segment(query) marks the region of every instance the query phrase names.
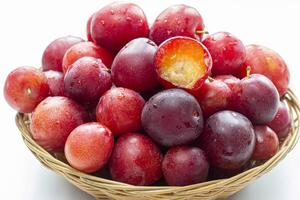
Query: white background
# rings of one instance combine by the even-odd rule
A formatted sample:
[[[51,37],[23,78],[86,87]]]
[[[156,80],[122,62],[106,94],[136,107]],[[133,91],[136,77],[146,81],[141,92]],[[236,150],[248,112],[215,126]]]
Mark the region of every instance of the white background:
[[[262,44],[275,50],[283,56],[289,66],[291,74],[291,88],[300,96],[299,80],[300,54],[300,28],[299,24],[300,16],[300,0],[264,1],[257,0],[245,1],[236,1],[228,0],[224,1],[208,0],[186,1],[182,0],[170,1],[144,1],[130,0],[141,6],[147,14],[150,24],[162,10],[168,6],[177,3],[184,3],[196,7],[203,16],[207,29],[211,33],[224,30],[233,33],[247,44],[253,43]],[[0,0],[0,87],[2,91],[4,80],[8,73],[16,67],[24,65],[29,65],[40,67],[41,56],[45,47],[55,38],[70,34],[85,37],[85,28],[88,17],[94,12],[111,1],[97,0],[79,0],[75,1],[57,0],[40,1],[26,0]],[[1,119],[0,144],[0,195],[0,199],[13,200],[86,200],[93,199],[73,186],[59,176],[41,166],[22,142],[21,136],[14,123],[14,117],[16,112],[7,105],[1,93],[0,98],[0,115]],[[229,199],[255,200],[295,200],[300,198],[300,158],[300,144],[278,166],[269,173],[253,183],[243,190]]]

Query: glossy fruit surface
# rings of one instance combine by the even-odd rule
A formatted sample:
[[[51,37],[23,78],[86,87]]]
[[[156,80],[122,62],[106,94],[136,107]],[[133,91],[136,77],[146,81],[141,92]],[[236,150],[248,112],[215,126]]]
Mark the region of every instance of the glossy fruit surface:
[[[45,71],[44,74],[46,76],[49,87],[50,96],[64,96],[64,75],[63,73],[58,71],[48,70],[49,71]]]
[[[279,95],[273,83],[268,78],[263,75],[259,74],[253,74],[241,80],[240,87],[237,97],[234,103],[234,110],[238,111],[246,116],[255,124],[265,124],[273,120],[277,112],[279,103]]]
[[[206,181],[209,169],[209,164],[207,160],[204,152],[200,149],[196,147],[180,146],[174,147],[169,149],[164,157],[162,164],[162,168],[164,177],[168,185],[177,186],[182,186],[194,184]]]
[[[78,60],[70,66],[68,71],[66,72],[64,80],[64,88],[67,95],[72,98],[82,103],[94,102],[98,102],[100,97],[108,90],[110,89],[112,85],[111,76],[107,69],[100,59],[89,57],[83,57]]]
[[[239,77],[242,78],[246,76],[246,69],[249,65],[251,68],[251,73],[255,73],[262,74],[269,78],[273,82],[276,87],[278,91],[280,96],[281,96],[287,91],[290,77],[290,73],[286,64],[282,57],[274,51],[266,47],[259,45],[247,45],[246,48],[246,60],[244,64],[239,73]]]
[[[143,110],[142,115],[142,124],[145,131],[151,138],[161,145],[166,146],[173,146],[187,143],[192,141],[198,137],[201,133],[203,128],[203,120],[202,111],[196,99],[191,95],[183,90],[179,89],[169,89],[158,93],[152,97],[150,99],[146,104]]]
[[[157,75],[162,85],[166,88],[178,87],[190,91],[195,91],[199,90],[202,85],[207,78],[211,68],[212,64],[211,56],[205,47],[199,42],[193,39],[186,37],[182,37],[178,36],[169,39],[160,45],[155,55],[154,61]]]
[[[124,88],[119,87],[117,88],[113,88],[109,90],[100,98],[96,111],[96,115],[97,121],[106,126],[112,131],[114,135],[119,135],[130,132],[135,132],[141,130],[141,115],[145,102],[143,98],[136,92],[132,90]]]
[[[83,39],[78,37],[72,36],[66,36],[57,39],[50,43],[45,50],[42,57],[42,67],[43,71],[52,70],[58,71],[62,71],[62,61],[65,53],[69,48],[78,43],[84,41]]]
[[[93,40],[91,34],[91,22],[94,15],[93,13],[89,18],[86,25],[86,32],[88,41],[93,42]]]
[[[204,30],[204,24],[203,19],[199,12],[195,8],[182,4],[178,5],[173,5],[166,9],[157,17],[150,30],[150,38],[158,45],[170,38],[176,36],[184,36],[196,39],[201,41],[203,33],[198,33]]]
[[[4,86],[4,96],[7,102],[11,107],[19,112],[25,113],[29,113],[33,111],[36,106],[44,99],[49,95],[49,88],[46,76],[39,70],[35,68],[31,67],[20,67],[10,72],[6,79]]]
[[[64,150],[67,161],[69,162],[71,166],[78,170],[86,173],[90,173],[95,172],[101,169],[107,163],[113,149],[114,140],[113,135],[110,130],[106,127],[96,122],[91,122],[79,126],[72,131],[68,137],[65,146]]]
[[[144,135],[137,133],[128,133],[121,136],[117,141],[110,160],[110,172],[113,179],[114,180],[134,185],[150,185],[154,183],[160,179],[162,175],[161,165],[162,161],[162,155],[159,149],[153,141],[148,137]]]
[[[278,110],[273,120],[267,124],[277,135],[280,138],[284,138],[288,135],[291,128],[292,122],[289,112],[286,106],[283,102],[280,102],[278,108]]]
[[[88,115],[84,108],[78,104],[74,101],[66,97],[48,97],[39,104],[35,109],[32,116],[30,127],[33,139],[42,147],[49,151],[59,151],[63,150],[67,138],[73,129],[82,124],[88,121]]]
[[[213,62],[212,73],[213,75],[234,74],[239,71],[245,61],[246,57],[246,50],[241,40],[240,40],[230,33],[226,32],[218,32],[207,36],[203,42],[203,43],[207,48],[211,55]]]
[[[240,84],[240,79],[232,75],[220,75],[213,77],[213,79],[222,81],[222,82],[226,83],[229,88],[230,88],[232,92],[235,92],[235,88]]]
[[[112,70],[112,78],[116,86],[128,88],[134,90],[138,92],[150,92],[154,91],[158,88],[159,84],[157,79],[155,70],[154,65],[154,55],[158,47],[150,40],[146,38],[139,38],[133,40],[127,44],[119,52],[116,56],[113,62],[111,70]]]
[[[254,129],[256,137],[256,143],[254,151],[252,157],[252,159],[257,160],[263,160],[268,159],[272,157],[276,154],[279,149],[279,143],[278,138],[276,134],[272,129],[267,126],[255,126]]]
[[[237,169],[243,166],[251,157],[255,147],[255,135],[253,127],[250,121],[244,116],[236,112],[230,111],[220,111],[210,116],[206,122],[204,130],[199,140],[200,145],[205,152],[212,166],[224,169]]]
[[[104,7],[97,12],[95,14],[92,20],[91,27],[91,32],[93,40],[99,45],[105,48],[114,53],[116,53],[126,44],[130,41],[136,38],[143,37],[148,37],[149,33],[149,28],[147,20],[145,15],[143,11],[140,7],[135,4],[131,3],[118,2],[114,2]]]
[[[229,103],[232,93],[231,89],[229,88],[227,84],[219,80],[213,80],[211,81],[207,80],[202,86],[199,92],[196,96],[196,97],[198,101],[201,106],[204,116],[208,117],[218,111],[228,109],[229,105]]]
[[[85,57],[92,57],[96,58],[101,59],[101,60],[107,68],[110,68],[113,60],[113,57],[110,52],[103,48],[95,45],[94,43],[90,42],[81,42],[71,47],[65,54],[63,60],[63,72],[66,73],[70,65],[71,65],[80,58]]]

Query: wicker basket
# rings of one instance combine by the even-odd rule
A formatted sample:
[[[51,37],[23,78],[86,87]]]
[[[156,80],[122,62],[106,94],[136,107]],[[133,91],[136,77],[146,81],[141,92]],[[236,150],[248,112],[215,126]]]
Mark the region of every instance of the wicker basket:
[[[252,167],[246,171],[231,178],[218,180],[187,186],[180,187],[160,186],[134,186],[101,178],[94,176],[82,173],[74,169],[64,162],[63,159],[59,159],[55,156],[49,153],[37,144],[31,137],[29,126],[28,115],[18,113],[16,116],[16,123],[22,134],[25,143],[40,162],[48,168],[62,175],[70,182],[82,190],[88,193],[98,199],[116,199],[123,200],[158,199],[170,199],[174,200],[183,199],[199,199],[203,200],[214,199],[223,199],[235,193],[243,188],[251,182],[269,171],[293,149],[297,142],[299,137],[300,107],[296,97],[290,89],[283,98],[284,102],[288,105],[289,110],[293,120],[293,124],[289,135],[281,144],[279,152],[273,157],[264,163],[252,163]]]

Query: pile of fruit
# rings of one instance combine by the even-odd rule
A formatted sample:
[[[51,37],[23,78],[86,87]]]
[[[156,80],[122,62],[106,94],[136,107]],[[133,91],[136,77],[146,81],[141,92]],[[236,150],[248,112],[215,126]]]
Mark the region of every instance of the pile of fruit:
[[[134,185],[148,185],[163,184],[182,186],[230,176],[245,170],[251,161],[264,161],[275,155],[279,148],[279,141],[288,135],[292,123],[287,107],[280,99],[287,91],[289,80],[289,71],[283,59],[271,49],[258,45],[245,45],[238,38],[227,32],[208,33],[204,28],[203,18],[196,9],[185,5],[174,5],[163,11],[149,27],[145,14],[139,6],[131,3],[113,3],[104,7],[92,15],[87,22],[87,41],[79,37],[69,36],[59,38],[50,43],[44,52],[42,59],[42,68],[20,67],[10,73],[5,81],[4,94],[7,101],[18,112],[29,113],[32,138],[41,146],[51,153],[63,152],[68,163],[74,168],[83,172],[97,174],[102,170],[108,170],[110,179]]]

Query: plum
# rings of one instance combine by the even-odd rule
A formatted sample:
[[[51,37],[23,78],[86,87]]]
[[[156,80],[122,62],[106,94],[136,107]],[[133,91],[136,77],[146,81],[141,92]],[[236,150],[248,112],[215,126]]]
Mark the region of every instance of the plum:
[[[211,68],[212,64],[211,56],[206,48],[197,40],[186,37],[177,36],[167,40],[159,46],[157,51],[155,55],[154,61],[156,72],[162,85],[166,88],[172,88],[176,87],[180,88],[185,89],[192,92],[198,91],[204,82],[207,78]]]
[[[278,152],[279,148],[279,142],[278,138],[276,134],[272,129],[267,126],[263,125],[264,126],[254,126],[254,129],[256,137],[256,142],[254,152],[253,151],[252,159],[257,160],[264,160],[268,159],[272,157]]]
[[[273,120],[267,124],[277,135],[280,139],[283,138],[287,137],[291,128],[292,122],[289,112],[286,106],[283,102],[280,102],[278,108],[278,110]]]
[[[263,75],[259,74],[251,74],[251,75],[241,80],[239,88],[232,103],[234,110],[243,114],[246,116],[256,125],[268,123],[273,120],[277,112],[279,103],[279,95],[273,83],[268,78]]]
[[[64,74],[62,72],[58,71],[48,70],[49,71],[45,71],[44,74],[46,76],[49,87],[49,91],[51,96],[65,96],[64,91]]]
[[[4,86],[4,96],[8,104],[13,108],[19,112],[25,113],[29,113],[33,111],[38,104],[49,95],[49,87],[46,76],[39,70],[33,67],[29,67],[20,67],[10,72],[6,79]]]
[[[176,146],[178,147],[173,147],[169,149],[164,157],[162,164],[162,168],[164,177],[168,185],[175,186],[182,186],[194,184],[206,181],[209,169],[209,164],[206,157],[204,152],[200,149],[196,147],[182,146]]]
[[[119,52],[116,56],[114,60],[111,68],[112,72],[112,78],[116,86],[128,88],[134,90],[138,92],[150,92],[154,91],[158,88],[159,84],[157,79],[153,61],[154,61],[154,55],[158,47],[150,40],[146,38],[139,38],[133,40],[127,44]]]
[[[150,185],[154,183],[160,179],[162,175],[161,162],[162,164],[162,155],[157,145],[148,137],[144,135],[137,133],[128,133],[119,137],[116,143],[111,157],[109,166],[112,179],[118,181],[134,185]]]
[[[73,36],[64,36],[66,37],[61,37],[53,41],[48,45],[43,54],[42,59],[42,69],[45,71],[49,70],[62,71],[62,63],[65,52],[71,47],[76,44],[84,41],[82,38]]]
[[[241,167],[249,161],[251,157],[255,147],[255,135],[253,126],[249,120],[243,115],[233,111],[224,110],[226,111],[221,111],[214,114],[207,119],[204,130],[199,139],[199,145],[205,152],[211,165],[218,168],[232,170],[237,169]]]
[[[195,8],[182,4],[178,4],[180,5],[175,5],[171,6],[163,11],[156,19],[151,28],[149,37],[158,45],[159,45],[166,40],[172,37],[177,36],[184,36],[196,39],[201,41],[204,31],[204,24],[203,19],[199,12]]]
[[[196,97],[198,101],[201,106],[203,113],[205,117],[208,117],[218,111],[228,109],[230,100],[232,93],[231,89],[229,88],[227,84],[219,80],[210,80],[212,81],[207,80],[203,85],[200,90]]]
[[[246,50],[241,40],[236,37],[230,33],[226,32],[218,32],[207,36],[203,42],[203,43],[207,48],[211,55],[213,62],[212,73],[215,77],[215,75],[234,74],[238,72],[242,66],[246,59]]]
[[[287,91],[290,77],[290,73],[286,64],[282,57],[274,51],[266,47],[259,45],[255,45],[254,44],[246,46],[246,59],[242,67],[238,73],[238,75],[241,79],[247,75],[247,67],[251,67],[251,73],[256,74],[262,74],[269,78],[273,83],[276,87],[281,97]]]
[[[141,130],[141,115],[145,102],[143,98],[136,92],[132,90],[124,88],[119,87],[113,88],[107,91],[100,99],[96,109],[96,115],[97,121],[106,126],[112,131],[114,135],[119,135],[130,132],[135,132]]]
[[[82,103],[89,103],[98,102],[100,97],[108,90],[110,89],[112,85],[111,76],[107,69],[100,59],[98,59],[91,57],[84,57],[79,59],[69,67],[69,69],[66,73],[64,79],[64,89],[66,94],[70,97]]]
[[[140,7],[135,4],[131,3],[118,2],[114,2],[105,6],[95,13],[91,23],[91,33],[93,41],[97,44],[105,48],[114,53],[116,53],[126,44],[130,41],[136,38],[143,37],[148,37],[149,33],[149,28],[147,20],[145,15],[143,11]]]
[[[71,47],[65,54],[63,58],[63,64],[62,62],[63,72],[66,73],[70,65],[71,65],[80,58],[85,57],[92,57],[101,59],[104,64],[107,68],[110,68],[113,60],[113,57],[110,52],[103,48],[99,46],[96,46],[94,43],[90,42],[81,42]]]
[[[142,124],[145,131],[151,138],[159,144],[165,146],[172,146],[189,143],[195,139],[201,134],[203,127],[203,120],[202,111],[200,106],[195,98],[190,94],[180,89],[169,89],[158,93],[152,97],[150,99],[145,105],[142,114]]]
[[[30,127],[33,139],[42,147],[49,151],[59,151],[63,150],[67,138],[73,129],[82,124],[88,121],[89,118],[87,113],[83,107],[74,101],[66,97],[48,97],[44,100],[37,106],[32,115]]]
[[[67,139],[64,150],[66,158],[70,165],[76,169],[83,172],[88,173],[92,173],[97,171],[103,168],[106,163],[107,163],[113,149],[114,140],[112,132],[106,127],[96,122],[91,122],[89,123],[83,124],[74,129],[70,134]]]

